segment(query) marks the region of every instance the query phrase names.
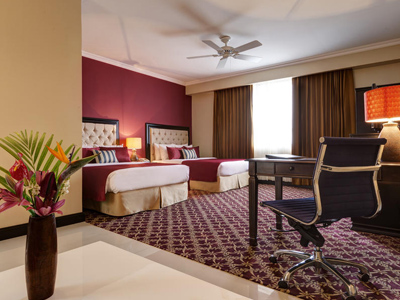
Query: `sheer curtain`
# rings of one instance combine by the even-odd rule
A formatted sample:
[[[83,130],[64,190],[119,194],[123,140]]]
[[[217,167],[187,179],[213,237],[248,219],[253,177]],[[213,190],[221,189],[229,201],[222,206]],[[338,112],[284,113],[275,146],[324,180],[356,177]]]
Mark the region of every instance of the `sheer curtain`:
[[[253,119],[254,141],[254,157],[265,157],[265,154],[290,154],[292,149],[292,78],[285,78],[283,79],[275,80],[258,83],[253,85]]]
[[[275,80],[258,83],[253,85],[253,121],[254,143],[254,157],[265,157],[265,154],[291,154],[292,150],[292,78],[285,78],[283,79]],[[275,177],[258,176],[262,180],[275,180]],[[290,182],[291,178],[283,178],[284,181]]]

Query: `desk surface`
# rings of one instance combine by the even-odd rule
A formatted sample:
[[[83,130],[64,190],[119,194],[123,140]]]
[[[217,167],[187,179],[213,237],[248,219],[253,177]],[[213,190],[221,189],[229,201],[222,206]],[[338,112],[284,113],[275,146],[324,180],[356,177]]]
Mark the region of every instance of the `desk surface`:
[[[144,258],[103,242],[98,242],[62,253],[58,258],[58,267],[55,293],[50,299],[94,299],[98,300],[107,299],[162,299],[167,300],[186,299],[249,299],[196,278]],[[0,281],[1,299],[11,300],[16,299],[27,299],[25,280],[25,269],[23,265],[0,273]]]

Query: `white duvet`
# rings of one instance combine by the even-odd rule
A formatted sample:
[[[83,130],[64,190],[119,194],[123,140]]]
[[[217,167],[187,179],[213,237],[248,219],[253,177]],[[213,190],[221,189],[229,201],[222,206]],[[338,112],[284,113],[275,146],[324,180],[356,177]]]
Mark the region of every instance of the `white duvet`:
[[[243,160],[244,161],[232,161],[222,162],[219,166],[217,172],[217,176],[229,176],[246,172],[248,172],[248,162]],[[182,164],[182,162],[186,159],[174,159],[170,160],[164,160],[152,161],[155,163],[176,164]],[[212,159],[216,157],[201,157],[203,158],[198,158],[195,160],[208,159]]]
[[[162,186],[187,182],[189,179],[189,167],[184,165],[172,165],[168,166],[152,166],[140,168],[128,168],[114,171],[108,175],[106,183],[105,192],[111,192],[116,193],[139,189]],[[128,163],[88,164],[84,168],[93,167],[109,166],[111,165],[142,164],[140,163],[134,163],[126,162]]]

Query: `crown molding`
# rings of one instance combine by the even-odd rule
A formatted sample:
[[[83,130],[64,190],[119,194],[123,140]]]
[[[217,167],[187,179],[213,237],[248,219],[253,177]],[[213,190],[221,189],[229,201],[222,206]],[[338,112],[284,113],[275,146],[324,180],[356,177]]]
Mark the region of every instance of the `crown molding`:
[[[270,65],[268,66],[246,71],[242,71],[223,75],[206,78],[206,79],[190,81],[191,82],[185,82],[185,86],[204,83],[222,79],[230,78],[231,77],[256,73],[268,70],[280,68],[305,63],[326,59],[357,53],[374,50],[387,47],[399,45],[400,43],[400,38],[377,43],[336,51],[318,55],[308,57],[277,64]]]
[[[115,60],[98,55],[88,52],[82,50],[82,56],[85,57],[105,63],[112,65],[129,70],[152,77],[185,86],[185,84],[183,81],[163,75],[150,71],[142,69],[136,66],[129,65]]]
[[[82,56],[119,67],[156,78],[178,84],[183,86],[187,86],[204,83],[217,80],[260,72],[289,66],[321,60],[357,53],[393,46],[400,44],[400,38],[366,45],[327,53],[308,57],[277,64],[270,65],[268,66],[250,70],[231,73],[228,74],[210,77],[203,79],[190,81],[186,82],[150,71],[142,69],[136,66],[129,65],[112,59],[101,56],[88,52],[82,50]]]

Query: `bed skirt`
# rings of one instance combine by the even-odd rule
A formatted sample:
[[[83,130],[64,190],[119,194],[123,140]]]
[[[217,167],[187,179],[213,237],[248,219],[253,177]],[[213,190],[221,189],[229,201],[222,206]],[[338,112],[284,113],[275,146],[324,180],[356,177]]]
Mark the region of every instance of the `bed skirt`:
[[[224,192],[233,189],[241,188],[249,184],[249,177],[248,172],[243,172],[245,173],[241,173],[228,176],[218,176],[216,182],[212,182],[198,181],[190,180],[190,189],[197,190],[202,190],[212,192]]]
[[[188,197],[188,182],[158,187],[154,187],[118,193],[106,193],[106,201],[86,201],[83,198],[83,207],[85,208],[94,210],[108,215],[117,216],[121,216],[130,215],[141,211],[157,209],[171,205],[187,199]]]

